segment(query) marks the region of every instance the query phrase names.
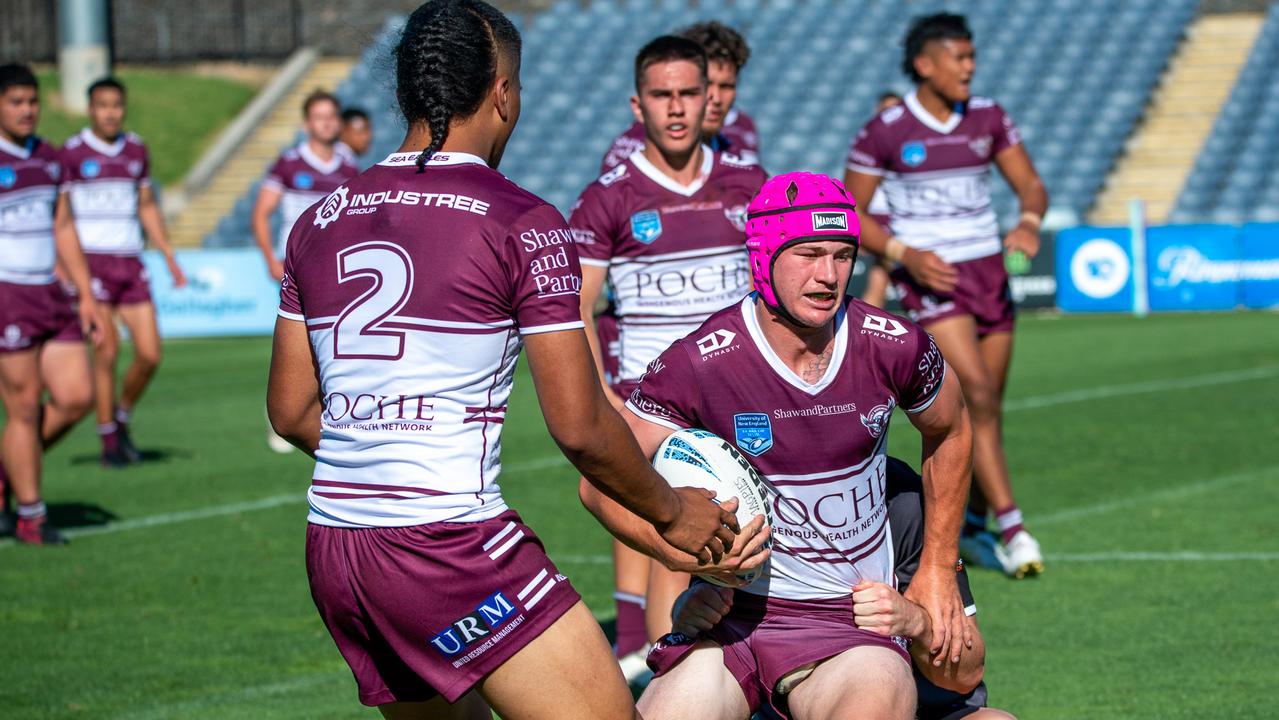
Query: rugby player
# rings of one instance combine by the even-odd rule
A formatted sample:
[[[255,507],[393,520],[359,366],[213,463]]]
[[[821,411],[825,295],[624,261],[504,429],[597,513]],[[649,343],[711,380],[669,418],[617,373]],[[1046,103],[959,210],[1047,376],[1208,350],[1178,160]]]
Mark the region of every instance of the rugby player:
[[[264,257],[269,274],[277,282],[282,279],[287,238],[295,222],[309,206],[326,196],[359,172],[352,156],[342,151],[338,144],[343,128],[339,102],[332,94],[317,89],[304,100],[302,111],[306,137],[302,142],[283,151],[270,168],[261,183],[252,216],[252,228],[256,242]],[[278,207],[282,213],[278,235],[273,239],[270,230],[271,217]]]
[[[742,36],[733,29],[715,21],[695,24],[675,34],[696,42],[703,47],[708,57],[707,105],[701,126],[703,141],[714,150],[729,151],[737,155],[759,160],[759,145],[758,134],[753,120],[745,113],[734,107],[739,76],[750,57],[750,49]],[[637,119],[626,131],[615,139],[602,160],[600,173],[604,173],[626,160],[637,151],[641,150],[650,137],[642,119]]]
[[[86,335],[99,344],[104,320],[90,290],[90,278],[66,198],[58,193],[62,172],[55,149],[35,134],[40,109],[37,78],[25,65],[0,65],[0,391],[6,411],[0,448],[0,493],[6,505],[0,508],[0,532],[15,532],[19,542],[41,545],[63,544],[66,540],[50,522],[41,494],[41,453],[60,438],[91,409],[92,392],[88,359],[83,343]],[[56,264],[79,292],[75,306],[55,277]],[[7,506],[10,492],[17,503],[16,528]],[[48,401],[41,403],[47,389]]]
[[[490,708],[502,716],[536,719],[633,718],[633,701],[599,626],[529,527],[505,503],[499,490],[501,434],[519,354],[525,350],[548,430],[568,458],[604,492],[646,519],[675,553],[713,563],[732,547],[735,500],[718,507],[704,491],[670,488],[647,463],[599,384],[580,316],[581,276],[572,234],[556,209],[494,170],[520,115],[520,34],[505,16],[481,0],[432,0],[411,14],[396,50],[397,96],[408,130],[400,150],[337,189],[297,221],[288,244],[268,390],[268,406],[275,429],[317,459],[308,498],[307,565],[314,602],[358,683],[360,700],[392,718],[487,718]]]
[[[183,287],[187,280],[177,263],[151,183],[147,147],[140,137],[123,129],[126,112],[126,90],[114,77],[93,82],[88,91],[90,127],[67,140],[61,152],[62,176],[61,193],[68,196],[77,233],[88,264],[93,294],[105,312],[115,312],[128,330],[134,346],[133,358],[125,373],[118,401],[115,392],[115,373],[120,339],[112,321],[104,324],[102,343],[95,348],[93,360],[94,406],[102,445],[101,464],[116,468],[142,459],[128,432],[133,410],[160,363],[161,347],[155,309],[151,299],[147,274],[140,257],[147,239],[163,253],[174,287]]]
[[[867,281],[862,296],[862,300],[873,306],[883,308],[886,302],[887,289],[889,284],[889,271],[893,266],[871,253],[863,253],[863,260],[867,268]],[[890,212],[882,187],[873,194],[866,211],[884,228],[889,228]],[[887,109],[901,104],[902,100],[901,96],[891,91],[886,91],[878,98],[875,113],[877,115]]]
[[[924,537],[923,530],[922,479],[907,463],[889,456],[886,471],[886,496],[888,519],[893,547],[896,588],[889,584],[870,582],[853,586],[854,618],[858,626],[886,635],[901,634],[909,639],[917,697],[916,717],[922,720],[1008,720],[1012,715],[986,707],[988,692],[982,677],[984,669],[984,643],[975,619],[977,610],[964,566],[959,564],[956,577],[974,646],[964,654],[960,666],[933,666],[924,650],[929,632],[929,621],[922,609],[902,596],[918,568]],[[673,633],[684,636],[667,638],[670,643],[690,642],[722,620],[732,606],[732,589],[696,582],[676,600],[672,614]]]
[[[772,545],[765,574],[736,593],[728,617],[694,644],[656,645],[648,660],[657,673],[638,705],[646,719],[682,718],[695,703],[701,718],[744,719],[764,704],[799,720],[840,717],[839,708],[858,707],[860,717],[912,718],[915,705],[905,638],[882,635],[854,626],[852,591],[861,580],[892,584],[893,552],[888,540],[884,483],[888,422],[899,405],[921,433],[926,520],[919,568],[906,596],[928,610],[928,657],[937,667],[958,666],[969,641],[956,582],[957,542],[970,469],[971,433],[959,386],[930,337],[912,322],[891,316],[844,294],[859,245],[853,199],[838,182],[821,175],[792,173],[769,179],[750,206],[747,234],[755,291],[664,351],[651,365],[626,405],[626,415],[643,451],[651,455],[674,430],[702,427],[736,444],[762,474],[773,512]],[[656,536],[631,514],[584,483],[581,499],[611,532],[677,570]]]
[[[632,109],[647,137],[645,144],[586,188],[573,208],[568,222],[576,238],[583,268],[582,317],[588,325],[588,336],[597,341],[593,313],[605,282],[611,287],[619,333],[620,363],[616,381],[607,392],[619,410],[649,362],[671,343],[697,327],[714,312],[738,300],[750,290],[743,223],[746,207],[766,176],[753,159],[711,149],[700,132],[708,105],[708,59],[701,45],[687,38],[663,35],[644,46],[636,56]],[[643,621],[649,559],[617,543],[614,549],[618,619],[617,653],[625,665],[628,679],[643,671],[647,642]],[[605,343],[592,342],[601,377],[607,377]],[[656,609],[660,629],[652,638],[664,632],[669,612]]]
[[[340,137],[340,142],[349,148],[356,157],[362,157],[368,153],[372,142],[372,132],[370,119],[366,112],[360,108],[348,107],[341,112],[342,130]]]
[[[917,84],[902,105],[883,111],[861,130],[851,146],[845,180],[854,197],[867,202],[882,182],[891,212],[892,237],[867,212],[862,214],[864,241],[870,250],[902,265],[893,272],[894,283],[907,313],[931,332],[959,378],[973,422],[975,475],[980,494],[993,510],[1002,538],[993,548],[1007,574],[1016,578],[1043,571],[1043,560],[1038,543],[1025,528],[1012,491],[1001,435],[1002,399],[1012,352],[1014,313],[1002,251],[1017,252],[1033,257],[1039,249],[1038,229],[1047,206],[1047,194],[1011,119],[994,100],[969,95],[976,57],[971,33],[963,16],[941,13],[915,19],[906,35],[903,69]],[[989,167],[993,162],[1019,197],[1020,221],[1001,241],[996,216],[991,205]],[[983,512],[964,529],[967,536],[979,540],[987,520]]]

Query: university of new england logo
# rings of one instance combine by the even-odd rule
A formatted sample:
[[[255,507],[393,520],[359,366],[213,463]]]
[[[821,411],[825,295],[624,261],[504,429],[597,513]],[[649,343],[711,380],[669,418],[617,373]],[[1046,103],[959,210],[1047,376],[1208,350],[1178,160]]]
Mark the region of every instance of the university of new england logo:
[[[294,185],[301,190],[309,190],[314,187],[314,179],[312,175],[306,172],[299,172],[294,175]]]
[[[90,179],[98,177],[101,171],[100,163],[94,159],[85,159],[80,166],[80,171],[82,176],[88,179]]]
[[[773,445],[773,434],[769,417],[764,413],[742,413],[734,415],[735,440],[738,447],[743,451],[753,456],[758,456],[770,449]]]
[[[660,213],[655,210],[646,210],[634,214],[630,220],[630,224],[633,237],[638,241],[644,244],[651,244],[662,234],[662,227]]]
[[[904,144],[901,149],[901,159],[907,166],[916,167],[920,165],[926,160],[927,154],[926,148],[922,142],[915,141]]]
[[[327,197],[319,206],[316,211],[316,215],[313,224],[323,229],[338,218],[343,210],[348,206],[348,191],[345,186],[341,186]]]
[[[7,189],[12,187],[16,184],[17,178],[16,172],[12,166],[0,166],[0,188],[4,188]]]

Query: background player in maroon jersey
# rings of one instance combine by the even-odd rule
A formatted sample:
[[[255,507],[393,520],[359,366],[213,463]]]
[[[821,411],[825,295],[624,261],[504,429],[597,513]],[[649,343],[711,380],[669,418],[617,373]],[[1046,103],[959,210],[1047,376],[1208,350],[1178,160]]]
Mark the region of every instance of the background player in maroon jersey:
[[[90,290],[89,274],[76,234],[66,199],[57,195],[61,169],[54,148],[35,135],[40,110],[37,79],[25,65],[0,65],[0,390],[6,411],[0,455],[0,494],[7,498],[10,489],[18,504],[17,540],[33,544],[59,544],[66,541],[49,522],[41,493],[41,462],[43,450],[58,440],[89,411],[92,393],[88,362],[83,343],[85,334],[98,344],[104,320]],[[76,310],[55,276],[55,262],[78,290],[79,298]],[[0,508],[0,520],[6,528],[13,526],[6,508]],[[50,399],[41,402],[46,389]]]
[[[941,13],[915,19],[906,35],[903,68],[916,83],[916,90],[905,98],[904,106],[883,111],[862,130],[852,146],[846,182],[859,201],[868,201],[882,181],[892,209],[893,238],[872,217],[862,214],[864,242],[870,250],[903,264],[893,275],[906,311],[930,330],[959,376],[974,425],[974,469],[978,490],[995,513],[1003,543],[989,546],[1006,573],[1017,578],[1042,571],[1043,561],[1037,541],[1026,531],[1012,491],[1001,434],[1002,400],[1012,353],[1013,308],[1001,250],[1034,256],[1039,248],[1038,230],[1048,203],[1047,194],[1011,120],[993,100],[971,96],[970,85],[976,64],[972,35],[963,16]],[[990,204],[988,167],[993,162],[1017,194],[1022,212],[1018,224],[999,243],[997,219]],[[985,525],[985,504],[978,504],[979,514],[965,525],[965,555],[976,560]]]
[[[369,150],[372,140],[372,132],[370,118],[364,110],[354,107],[348,107],[341,112],[342,128],[340,139],[357,157],[363,157]]]
[[[709,21],[690,26],[674,34],[701,44],[708,57],[707,108],[701,124],[703,139],[713,150],[729,152],[759,160],[759,138],[754,122],[747,114],[734,106],[740,73],[750,58],[750,48],[738,32],[716,21]],[[601,173],[616,166],[645,144],[647,135],[643,122],[637,119],[624,133],[615,139],[601,163]]]
[[[125,373],[118,402],[116,398],[116,368],[120,339],[113,322],[103,326],[103,342],[94,349],[93,374],[97,431],[102,440],[102,464],[116,468],[143,458],[133,443],[128,428],[134,408],[160,364],[161,342],[146,273],[139,256],[147,239],[163,254],[175,288],[184,286],[187,280],[175,259],[149,174],[149,154],[140,137],[124,131],[127,91],[114,77],[93,82],[88,91],[90,127],[68,140],[62,151],[63,193],[69,195],[78,234],[88,263],[95,297],[107,312],[114,311],[125,325],[134,346],[132,359]]]
[[[274,280],[279,281],[283,273],[284,244],[293,224],[307,206],[326,195],[342,182],[358,172],[352,158],[339,152],[338,143],[343,127],[339,102],[332,94],[317,90],[307,97],[303,105],[305,140],[297,146],[286,149],[268,172],[261,185],[252,215],[252,227],[255,240],[265,259],[268,271]],[[282,211],[280,231],[275,238],[271,238],[270,219],[278,207]]]
[[[766,176],[752,160],[714,151],[699,131],[707,105],[707,57],[699,44],[686,38],[665,35],[650,42],[636,55],[633,110],[648,139],[643,146],[584,190],[569,217],[583,263],[582,316],[589,323],[605,280],[610,284],[620,331],[618,379],[608,393],[619,408],[647,366],[664,348],[723,307],[740,299],[749,289],[742,221],[746,205]],[[616,600],[618,609],[617,652],[629,680],[642,671],[645,642],[661,633],[645,635],[641,602],[647,588],[649,559],[615,543]],[[608,347],[598,343],[595,352],[603,367]],[[654,610],[664,631],[666,612]]]
[[[650,519],[672,546],[714,562],[732,545],[733,501],[718,508],[700,491],[670,488],[640,455],[624,423],[604,396],[583,331],[578,296],[581,279],[571,233],[556,209],[502,177],[495,169],[520,115],[519,33],[505,16],[480,0],[433,0],[412,13],[396,52],[397,96],[409,127],[400,151],[338,188],[297,223],[290,238],[268,390],[269,413],[278,432],[317,458],[307,536],[308,575],[316,605],[358,681],[362,701],[391,718],[489,718],[484,700],[504,718],[554,719],[634,718],[633,702],[595,620],[527,527],[504,504],[498,486],[500,436],[518,353],[524,347],[548,430],[567,456],[606,493]],[[339,417],[334,396],[371,397],[375,393],[413,393],[431,425]],[[390,310],[360,309],[390,301]]]
[[[877,307],[884,307],[889,280],[890,265],[881,258],[870,252],[865,252],[862,257],[867,269],[867,280],[862,296],[862,300]],[[890,218],[888,205],[881,189],[877,190],[868,204],[867,211],[886,230],[889,226]],[[894,92],[889,91],[881,94],[876,106],[875,114],[877,115],[885,109],[899,105],[902,101],[902,97]]]

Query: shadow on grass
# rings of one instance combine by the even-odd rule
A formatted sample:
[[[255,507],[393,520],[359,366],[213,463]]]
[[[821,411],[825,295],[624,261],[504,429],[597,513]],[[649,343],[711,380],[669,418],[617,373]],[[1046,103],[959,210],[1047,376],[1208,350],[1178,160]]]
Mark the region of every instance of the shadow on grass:
[[[119,518],[112,512],[95,504],[79,502],[48,503],[48,512],[51,523],[56,527],[64,529],[99,526],[107,524]]]
[[[184,448],[154,448],[139,450],[142,458],[140,464],[159,462],[175,459],[189,459],[194,457],[194,452]],[[77,466],[92,464],[99,464],[102,456],[96,454],[81,454],[70,457],[70,465]],[[127,468],[119,468],[119,470],[127,470]],[[114,471],[118,468],[110,468]]]

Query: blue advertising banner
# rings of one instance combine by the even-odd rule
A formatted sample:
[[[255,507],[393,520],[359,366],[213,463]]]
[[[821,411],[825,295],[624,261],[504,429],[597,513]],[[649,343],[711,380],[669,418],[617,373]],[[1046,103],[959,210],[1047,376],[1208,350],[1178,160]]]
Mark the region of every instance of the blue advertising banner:
[[[1241,272],[1243,280],[1243,301],[1246,306],[1252,308],[1268,308],[1279,307],[1279,223],[1253,223],[1242,226],[1241,235]]]
[[[165,338],[200,337],[243,335],[269,335],[273,332],[279,295],[279,285],[271,280],[260,252],[248,248],[217,250],[178,250],[177,260],[188,280],[187,286],[180,289],[174,288],[162,255],[154,250],[144,253],[143,260],[151,280],[151,290],[156,307],[161,336]]]
[[[1133,306],[1133,281],[1130,231],[1126,228],[1085,226],[1061,231],[1056,236],[1056,245],[1057,303],[1062,310],[1073,312],[1105,312],[1130,311]]]
[[[1239,273],[1240,252],[1238,227],[1225,225],[1150,226],[1147,230],[1147,246],[1150,310],[1155,311],[1182,310],[1227,310],[1237,308],[1242,300]]]

